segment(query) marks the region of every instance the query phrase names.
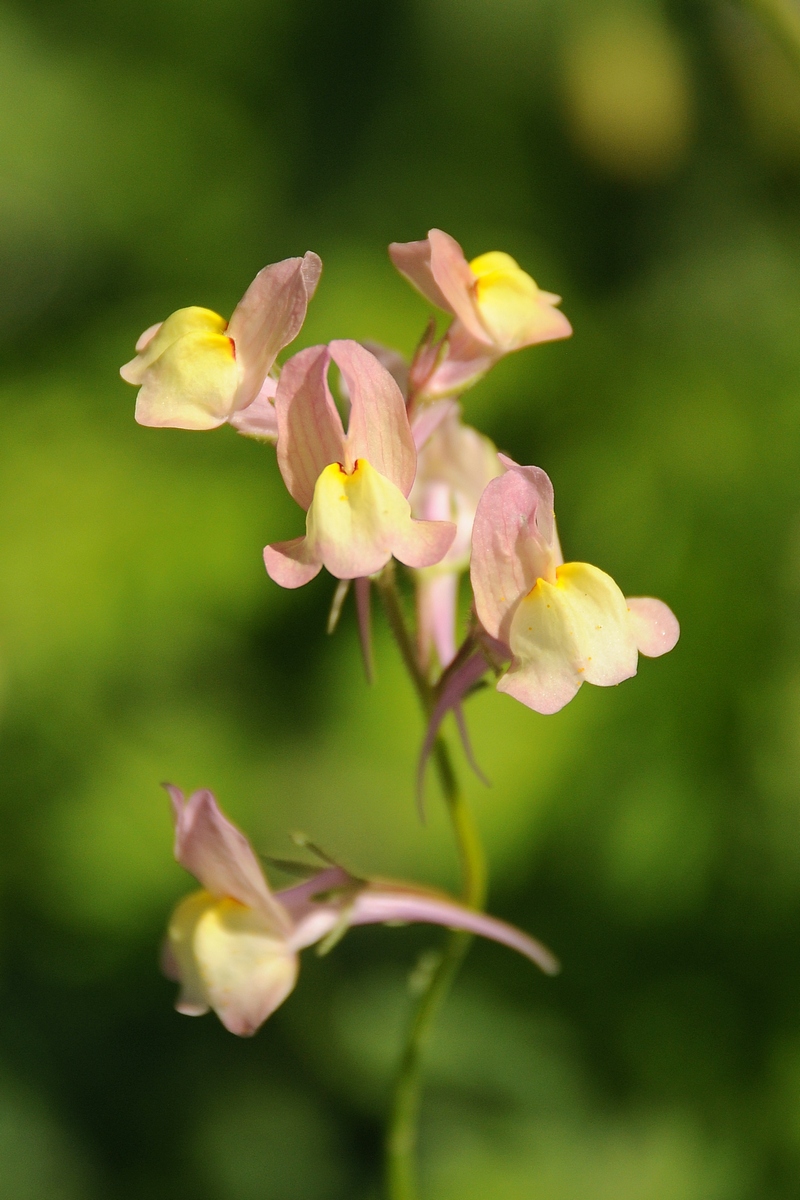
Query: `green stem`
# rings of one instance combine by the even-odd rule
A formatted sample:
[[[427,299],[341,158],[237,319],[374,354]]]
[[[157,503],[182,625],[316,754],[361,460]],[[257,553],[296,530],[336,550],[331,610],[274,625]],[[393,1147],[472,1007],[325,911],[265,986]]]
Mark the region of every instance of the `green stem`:
[[[436,1015],[447,994],[471,943],[471,935],[452,931],[443,952],[424,985],[408,1034],[399,1069],[387,1134],[387,1191],[389,1200],[417,1200],[416,1156],[422,1085],[422,1059]],[[460,860],[463,902],[479,910],[485,903],[487,880],[485,860],[476,824],[461,792],[446,743],[439,737],[435,744],[433,757],[453,830]],[[378,579],[378,588],[389,623],[426,715],[430,715],[435,700],[434,691],[421,669],[413,639],[407,627],[396,583],[393,564],[391,562]]]

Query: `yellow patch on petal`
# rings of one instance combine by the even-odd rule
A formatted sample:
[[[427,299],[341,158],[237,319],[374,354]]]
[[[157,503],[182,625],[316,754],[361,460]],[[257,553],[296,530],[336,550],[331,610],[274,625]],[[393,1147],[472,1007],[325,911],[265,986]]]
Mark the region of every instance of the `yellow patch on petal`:
[[[223,898],[206,907],[199,915],[193,930],[192,945],[194,960],[207,1000],[228,1029],[239,1035],[252,1034],[283,1001],[295,986],[298,968],[297,956],[274,932],[262,914],[229,898]]]
[[[512,349],[527,340],[541,310],[543,297],[534,280],[522,270],[512,257],[502,252],[488,252],[471,261],[470,267],[476,277],[475,296],[478,311],[488,333],[499,346],[505,349]]]
[[[410,505],[398,487],[374,469],[367,459],[356,459],[352,473],[348,473],[338,462],[327,466],[317,479],[312,502],[307,515],[307,538],[330,573],[339,578],[354,578],[375,573],[383,567],[391,556],[394,536],[407,528],[411,520]]]

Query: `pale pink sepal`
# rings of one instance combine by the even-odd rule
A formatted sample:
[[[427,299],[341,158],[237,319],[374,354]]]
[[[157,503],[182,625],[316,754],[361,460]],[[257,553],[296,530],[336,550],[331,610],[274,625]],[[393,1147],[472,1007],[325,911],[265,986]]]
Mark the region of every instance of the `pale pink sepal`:
[[[200,789],[186,799],[182,790],[172,784],[164,784],[171,798],[175,827],[175,859],[188,871],[215,897],[229,897],[250,908],[259,910],[274,923],[276,930],[287,931],[288,920],[285,912],[270,891],[259,863],[245,835],[223,815],[211,791]]]
[[[296,338],[305,319],[308,304],[316,288],[322,268],[321,259],[311,251],[303,257],[290,258],[263,268],[254,279],[234,311],[228,326],[228,334],[234,341],[242,373],[235,406],[237,410],[247,407],[255,399],[280,350]]]
[[[310,507],[318,477],[327,465],[345,460],[345,437],[341,419],[334,403],[327,380],[330,355],[327,346],[319,345],[301,351],[286,362],[281,373],[275,402],[278,430],[278,465],[291,496],[306,510]]]
[[[471,579],[478,617],[489,635],[508,644],[511,620],[517,603],[535,584],[539,577],[552,579],[557,565],[552,483],[545,472],[534,466],[522,467],[504,456],[500,456],[507,473],[488,484],[478,504],[472,535]]]
[[[274,443],[278,436],[278,426],[274,400],[277,393],[278,380],[268,375],[258,394],[251,404],[246,408],[236,412],[229,418],[229,424],[242,435]]]
[[[672,650],[679,639],[680,633],[679,622],[669,607],[663,602],[655,598],[647,597],[627,598],[627,604],[639,652],[648,657],[658,657]]]

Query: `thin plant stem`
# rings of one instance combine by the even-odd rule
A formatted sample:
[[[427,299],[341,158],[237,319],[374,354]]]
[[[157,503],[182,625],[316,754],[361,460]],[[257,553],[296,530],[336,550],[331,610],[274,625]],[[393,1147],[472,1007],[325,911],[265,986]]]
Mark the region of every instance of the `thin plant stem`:
[[[422,986],[416,1010],[409,1029],[398,1073],[386,1139],[387,1191],[389,1200],[418,1200],[416,1158],[422,1087],[422,1061],[435,1018],[448,992],[471,943],[471,935],[453,931]],[[460,861],[463,903],[480,910],[485,904],[487,881],[486,864],[476,824],[461,791],[447,745],[441,737],[436,740],[433,757],[452,827]],[[390,626],[427,718],[435,702],[435,694],[420,665],[413,639],[406,624],[393,566],[391,562],[378,579],[378,588]]]

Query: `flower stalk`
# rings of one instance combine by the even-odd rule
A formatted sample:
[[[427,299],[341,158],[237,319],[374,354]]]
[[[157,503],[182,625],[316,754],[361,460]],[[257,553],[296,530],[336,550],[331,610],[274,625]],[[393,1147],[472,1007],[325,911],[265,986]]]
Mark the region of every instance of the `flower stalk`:
[[[451,932],[441,956],[425,982],[408,1032],[399,1067],[386,1138],[386,1181],[388,1200],[417,1200],[417,1155],[419,1117],[421,1104],[423,1056],[438,1012],[448,993],[471,943],[472,935],[461,932]],[[461,870],[461,899],[466,906],[482,911],[486,900],[487,882],[486,862],[476,823],[461,790],[447,745],[440,735],[434,745],[433,758],[455,839]],[[430,719],[436,701],[436,692],[427,679],[418,659],[415,642],[407,627],[393,565],[391,561],[377,579],[377,587],[391,629],[424,711],[426,719]]]

